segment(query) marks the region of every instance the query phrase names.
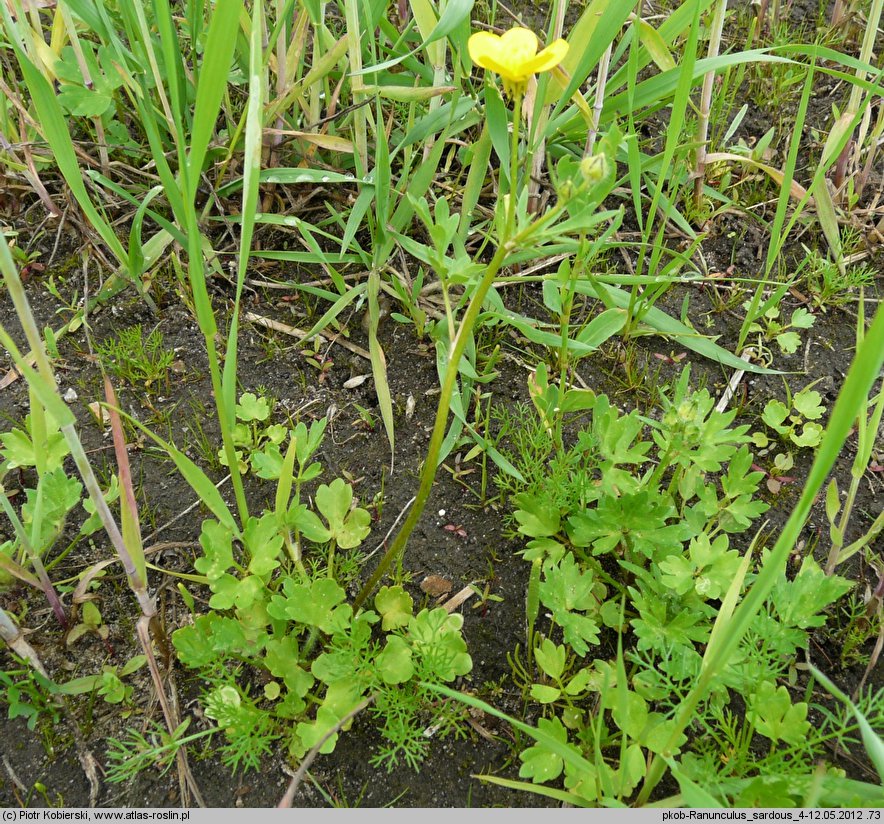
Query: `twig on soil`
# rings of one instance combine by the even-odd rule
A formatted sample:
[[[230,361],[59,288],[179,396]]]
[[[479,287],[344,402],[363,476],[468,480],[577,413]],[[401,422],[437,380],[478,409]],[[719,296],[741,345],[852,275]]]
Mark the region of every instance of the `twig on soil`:
[[[8,615],[4,610],[0,609],[0,636],[17,655],[27,661],[36,672],[48,679],[47,673],[37,653],[25,639],[21,630]]]
[[[248,311],[245,315],[245,320],[275,331],[303,340],[307,335],[306,331]],[[321,332],[316,332],[317,336],[330,343],[336,343],[344,348],[365,359],[370,361],[370,355],[366,350],[349,342],[339,336],[330,336]]]
[[[14,786],[23,794],[27,795],[27,788],[15,772],[10,763],[6,755],[2,755],[2,761],[7,772]]]
[[[367,562],[370,559],[380,550],[386,548],[386,543],[393,531],[414,501],[416,496],[412,496],[399,513],[382,540],[364,559],[363,563]]]
[[[163,531],[178,521],[204,502],[200,499],[197,500],[180,513],[164,524],[159,527],[152,533],[144,538],[145,543],[152,540]],[[228,474],[214,486],[218,489],[232,477]]]
[[[739,369],[734,372],[721,398],[716,406],[716,411],[720,413],[726,409],[735,392],[737,387],[745,374],[745,370]],[[740,356],[742,360],[748,362],[755,352],[750,348],[745,350]]]

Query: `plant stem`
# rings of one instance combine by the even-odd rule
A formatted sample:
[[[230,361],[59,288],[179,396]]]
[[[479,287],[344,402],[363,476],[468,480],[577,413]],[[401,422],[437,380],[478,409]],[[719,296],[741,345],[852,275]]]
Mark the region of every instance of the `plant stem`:
[[[506,257],[515,248],[515,244],[511,241],[501,245],[490,262],[482,279],[475,291],[454,340],[440,394],[434,425],[421,474],[419,488],[413,505],[406,519],[391,545],[383,555],[374,573],[360,591],[354,603],[354,610],[358,609],[374,589],[394,560],[400,557],[429,497],[436,474],[438,458],[446,431],[451,398],[454,392],[459,372],[458,368],[486,295]]]
[[[713,88],[715,77],[715,71],[709,71],[704,77],[700,101],[697,137],[696,163],[694,185],[695,189],[694,194],[695,206],[698,210],[702,204],[703,190],[705,178],[709,120]],[[714,13],[711,29],[707,57],[712,58],[717,57],[719,52],[726,9],[726,0],[718,0]]]
[[[460,364],[486,296],[506,258],[527,237],[561,210],[558,204],[548,214],[529,225],[517,235],[515,231],[516,201],[518,197],[517,166],[522,94],[517,91],[514,95],[514,119],[510,163],[510,187],[506,219],[506,239],[498,248],[473,294],[452,344],[448,365],[442,385],[433,428],[421,474],[419,488],[410,512],[394,540],[382,557],[377,568],[358,594],[354,602],[354,610],[358,610],[375,588],[395,559],[400,558],[428,500],[436,474],[439,455],[446,431],[451,399],[455,390]]]
[[[509,199],[507,203],[506,228],[505,240],[512,238],[515,233],[516,202],[519,196],[518,173],[519,137],[521,118],[521,106],[523,98],[523,93],[516,91],[513,98],[514,115],[510,156],[510,182]]]

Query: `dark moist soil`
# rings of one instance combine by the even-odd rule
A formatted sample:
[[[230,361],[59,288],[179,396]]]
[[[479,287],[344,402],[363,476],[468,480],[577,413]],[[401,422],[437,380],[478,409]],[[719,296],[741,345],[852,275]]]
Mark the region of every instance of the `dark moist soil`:
[[[414,330],[387,319],[381,331],[395,413],[396,441],[393,469],[370,378],[353,390],[343,386],[351,377],[370,373],[370,364],[336,344],[324,351],[333,363],[321,376],[289,337],[246,322],[242,326],[239,359],[240,389],[275,398],[274,421],[332,418],[320,454],[324,482],[342,476],[352,482],[363,507],[384,491],[366,547],[378,547],[414,494],[435,411],[438,383],[432,346],[417,340]],[[464,452],[449,456],[403,562],[416,606],[435,602],[420,586],[429,575],[450,583],[452,593],[473,582],[502,600],[482,603],[474,596],[459,609],[474,670],[456,683],[514,716],[525,717],[521,688],[513,683],[509,656],[525,644],[524,603],[528,567],[516,554],[522,546],[512,538],[505,504],[480,501],[478,466],[458,463]],[[125,679],[134,689],[128,716],[95,696],[68,697],[56,721],[29,730],[24,720],[0,717],[0,734],[6,742],[0,772],[0,802],[5,806],[174,806],[181,800],[177,774],[145,770],[130,784],[111,784],[102,777],[108,739],[162,720],[145,670]],[[330,754],[317,759],[295,802],[299,806],[335,805],[440,807],[539,806],[551,803],[539,796],[507,790],[475,778],[483,772],[516,779],[519,749],[511,727],[488,716],[474,716],[464,738],[434,741],[418,773],[404,766],[390,774],[369,764],[378,747],[378,734],[363,713]],[[156,282],[157,316],[129,291],[89,318],[92,346],[139,322],[146,332],[158,326],[177,360],[168,382],[147,388],[116,384],[122,408],[206,467],[200,441],[220,445],[202,336],[180,296],[181,287],[166,273]],[[90,634],[67,646],[45,603],[20,586],[0,592],[0,606],[19,617],[53,679],[60,683],[124,663],[140,652],[134,632],[138,611],[118,565],[111,565],[102,580],[97,601],[109,633],[106,642]],[[654,413],[657,387],[673,383],[690,363],[693,381],[719,398],[733,371],[683,352],[678,342],[643,336],[627,346],[613,341],[577,368],[586,385],[613,398],[619,406]],[[127,434],[146,543],[153,563],[169,572],[192,573],[201,522],[209,513],[197,507],[175,521],[196,499],[164,454],[133,429]],[[784,376],[745,376],[732,403],[755,431],[765,402],[814,383],[830,410],[854,354],[855,304],[819,311],[797,354],[775,358]],[[264,760],[259,773],[234,774],[197,745],[190,750],[191,770],[210,807],[266,807],[278,803],[290,779],[282,752]],[[86,407],[103,396],[100,374],[83,329],[63,339],[57,372],[62,392],[73,389],[80,434],[101,477],[108,478],[115,465],[109,434]],[[40,325],[56,328],[70,315],[45,288],[51,274],[66,299],[85,292],[76,236],[64,234],[58,248],[30,222],[38,207],[10,219],[52,265],[31,274],[27,289]],[[701,249],[707,272],[758,278],[768,243],[761,223],[727,212],[708,224]],[[732,349],[743,318],[730,281],[710,278],[708,284],[671,289],[658,305],[678,318],[687,298],[693,326]],[[529,344],[506,332],[496,379],[485,387],[499,406],[527,403],[526,366],[536,362]],[[295,292],[256,288],[246,292],[244,310],[304,329],[311,313]],[[777,495],[761,489],[770,506],[768,534],[775,537],[797,499],[813,458],[811,450],[793,450],[797,463]],[[53,572],[53,580],[69,580],[113,554],[101,532],[78,545]],[[173,671],[181,717],[191,719],[190,733],[210,727],[200,709],[201,682],[178,664]],[[190,619],[170,575],[152,572],[151,577],[164,627],[170,633]],[[880,507],[881,475],[865,474],[847,543],[866,531]],[[863,677],[864,666],[843,667],[831,637],[815,636],[813,656],[849,690]],[[25,381],[17,380],[0,389],[2,431],[20,424],[29,407]],[[803,548],[824,559],[829,526],[819,500],[802,535]],[[776,123],[752,106],[738,133],[751,143]],[[525,289],[505,297],[514,309],[542,318],[540,290]],[[851,435],[833,472],[841,490],[847,489],[857,439]],[[251,277],[305,282],[317,276],[264,264]],[[831,107],[826,79],[811,106],[810,123],[828,123]],[[876,586],[878,574],[856,557],[847,572],[862,590]],[[246,481],[252,510],[259,510],[273,493],[272,486]],[[217,314],[225,318],[233,293],[227,282],[213,283]],[[0,296],[0,320],[22,344],[10,300]],[[367,346],[358,313],[343,319],[352,344]],[[848,757],[841,764],[855,777],[872,781],[869,765]],[[801,1],[790,6],[794,20],[815,16],[816,3]],[[795,289],[783,302],[783,315],[804,304],[805,296]],[[807,141],[799,168],[812,164],[820,149]],[[289,241],[271,234],[257,238],[264,248],[276,248]],[[805,253],[795,243],[783,255],[793,266]],[[356,404],[374,414],[374,429],[363,426]],[[191,585],[199,609],[206,609],[206,593]],[[878,667],[867,683],[879,688],[883,681]],[[769,470],[774,451],[755,460]],[[230,483],[220,486],[225,499],[233,505]],[[801,239],[808,245],[823,242],[812,232]],[[867,261],[882,271],[881,255]],[[19,480],[27,487],[33,478],[25,471]],[[13,669],[12,659],[4,652],[4,668]],[[225,473],[208,469],[217,482]],[[872,296],[881,295],[880,275]],[[364,581],[377,558],[362,571]],[[6,486],[14,492],[14,472]]]
[[[352,480],[364,506],[383,487],[383,505],[366,546],[378,545],[413,495],[435,408],[437,380],[431,349],[417,340],[412,329],[387,320],[381,330],[396,413],[395,471],[389,475],[390,450],[380,424],[368,432],[360,424],[354,403],[377,413],[371,380],[350,391],[342,385],[355,374],[369,373],[369,365],[340,347],[330,349],[333,364],[321,381],[289,339],[246,323],[241,336],[240,361],[241,390],[263,391],[276,399],[275,419],[291,414],[302,420],[333,415],[320,455],[326,480],[343,475]],[[480,504],[478,471],[457,481],[444,468],[404,560],[416,605],[433,603],[419,586],[427,575],[450,581],[452,592],[476,580],[503,600],[479,605],[475,597],[460,608],[474,669],[458,686],[475,692],[510,714],[522,716],[521,691],[514,685],[507,656],[524,644],[524,602],[528,566],[515,554],[522,547],[509,537],[505,506]],[[126,680],[135,687],[131,718],[121,720],[119,708],[88,697],[66,699],[65,718],[55,727],[30,732],[22,719],[0,720],[7,745],[0,781],[0,800],[4,805],[165,806],[179,803],[178,776],[145,770],[130,784],[114,785],[100,779],[93,787],[87,778],[88,754],[103,764],[107,739],[161,717],[146,674],[142,670]],[[405,766],[390,775],[369,765],[379,741],[368,717],[360,717],[331,754],[316,760],[312,778],[336,803],[369,806],[525,806],[545,803],[539,796],[513,792],[475,779],[482,772],[517,778],[518,760],[511,728],[490,717],[477,717],[465,739],[434,742],[418,775]],[[201,334],[171,288],[157,318],[138,299],[125,294],[89,319],[93,344],[138,322],[148,331],[157,325],[180,362],[167,384],[148,391],[119,385],[121,407],[200,461],[194,434],[198,422],[211,442],[219,443]],[[100,587],[98,604],[110,632],[106,643],[89,635],[66,647],[47,607],[19,586],[0,595],[2,606],[22,618],[31,642],[58,683],[100,671],[103,665],[121,666],[138,652],[134,631],[137,609],[119,567],[111,566]],[[169,544],[152,561],[168,571],[192,572],[201,520],[208,514],[198,509],[160,530],[196,500],[164,455],[130,432],[132,462],[148,547]],[[618,405],[654,411],[648,387],[674,383],[686,363],[692,363],[692,382],[720,396],[731,371],[691,356],[673,364],[674,343],[649,336],[628,349],[616,342],[579,366],[586,384],[613,397]],[[852,356],[855,320],[848,309],[821,313],[798,354],[777,358],[778,367],[796,373],[782,377],[745,376],[738,397],[742,421],[756,423],[766,400],[783,394],[784,378],[795,391],[815,380],[830,408]],[[231,776],[215,757],[203,757],[198,746],[190,754],[194,775],[210,807],[275,805],[289,781],[282,755],[267,760],[260,773]],[[82,438],[99,472],[110,473],[113,463],[112,445],[85,405],[102,396],[99,372],[81,330],[63,341],[58,372],[62,391],[73,389]],[[667,294],[661,306],[677,316],[687,295],[692,322],[704,332],[733,341],[740,325],[739,313],[722,309],[712,286]],[[514,339],[508,339],[491,389],[495,404],[527,403],[524,345],[517,359]],[[810,465],[810,451],[798,452],[792,480],[776,495],[765,492],[772,536],[787,519]],[[734,249],[729,224],[725,220],[703,245],[708,265],[716,268],[735,258],[750,268],[759,252],[749,244]],[[52,574],[56,580],[72,579],[90,565],[113,555],[100,532],[89,542],[82,542]],[[171,576],[151,574],[166,628],[170,633],[188,619]],[[207,728],[199,709],[200,683],[180,666],[174,669],[182,717],[192,717],[191,732]],[[304,327],[292,303],[270,292],[249,294],[246,310]],[[874,517],[881,481],[869,474],[861,487],[851,541]],[[20,421],[27,411],[27,386],[19,379],[0,392],[0,411],[11,421]],[[42,274],[30,280],[29,290],[39,324],[56,324],[57,302],[45,291]],[[817,504],[802,538],[823,554],[827,531],[822,504]],[[840,488],[846,489],[856,441],[851,437],[836,468]],[[297,804],[322,805],[327,802],[315,785],[304,782]],[[862,587],[875,587],[875,572],[857,563],[852,571]],[[534,314],[541,297],[527,290],[518,297],[524,311]],[[819,646],[816,656],[838,671],[838,651]],[[249,494],[255,510],[273,490],[254,484]],[[366,345],[357,315],[349,323],[351,342]],[[839,675],[848,685],[863,676],[859,667]],[[225,309],[225,284],[216,293],[217,310]],[[5,297],[0,308],[5,319],[15,317]],[[405,415],[409,395],[415,399],[413,416]],[[65,288],[83,288],[72,276]],[[229,483],[221,488],[232,506]],[[457,467],[457,453],[445,463]]]

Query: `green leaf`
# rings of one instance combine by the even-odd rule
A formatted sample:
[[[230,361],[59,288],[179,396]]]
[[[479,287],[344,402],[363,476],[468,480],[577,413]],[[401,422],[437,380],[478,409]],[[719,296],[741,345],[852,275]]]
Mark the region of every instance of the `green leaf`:
[[[852,589],[855,585],[850,581],[838,575],[827,575],[815,560],[810,556],[806,556],[797,575],[790,581],[783,575],[770,599],[782,621],[786,626],[806,629],[825,625],[826,618],[822,611]]]
[[[289,692],[302,698],[306,696],[315,681],[312,675],[301,667],[297,640],[294,635],[287,635],[281,638],[272,638],[267,641],[264,662],[271,674],[283,679]]]
[[[807,422],[802,428],[800,433],[793,431],[790,434],[790,439],[798,446],[804,448],[812,448],[817,446],[822,442],[823,426],[813,422]]]
[[[258,477],[269,480],[278,480],[281,476],[284,460],[278,444],[272,442],[265,445],[262,451],[258,452],[253,452],[250,457],[253,470]]]
[[[519,532],[529,537],[539,538],[552,536],[558,533],[560,526],[560,512],[532,493],[523,492],[516,495],[513,499],[519,508],[515,511],[514,516],[519,524]]]
[[[802,307],[795,310],[792,314],[790,320],[790,326],[803,329],[807,329],[812,327],[815,321],[815,317],[806,309]]]
[[[289,526],[300,531],[307,539],[316,543],[322,543],[331,539],[332,535],[316,514],[309,510],[305,504],[293,503],[287,514],[286,520]]]
[[[452,681],[457,676],[467,674],[472,668],[472,660],[467,651],[466,644],[461,635],[463,616],[456,613],[450,614],[442,607],[431,610],[424,609],[410,620],[408,627],[408,639],[423,668],[441,681]]]
[[[238,420],[246,422],[257,421],[261,422],[267,420],[270,414],[270,409],[268,400],[263,397],[259,399],[255,394],[247,392],[241,395],[239,403],[236,404],[236,416]]]
[[[253,574],[264,577],[279,566],[279,555],[283,545],[283,536],[279,534],[275,513],[267,511],[261,518],[250,517],[243,532],[243,541],[247,550],[251,556],[248,568]]]
[[[619,728],[628,736],[633,739],[638,739],[647,724],[648,716],[647,702],[635,692],[627,690],[623,701],[615,701],[611,709],[612,717]]]
[[[273,617],[282,620],[289,619],[311,626],[315,626],[325,632],[332,632],[334,628],[332,610],[345,599],[345,592],[334,580],[324,578],[312,582],[308,585],[296,584],[293,579],[285,579],[283,586],[284,595],[273,595],[267,612]]]
[[[819,392],[805,389],[795,394],[792,401],[794,408],[805,418],[812,420],[817,420],[824,414],[826,407],[821,404],[821,396]]]
[[[213,594],[209,601],[209,606],[217,610],[222,610],[236,607],[241,610],[247,610],[257,602],[264,600],[265,588],[263,581],[257,575],[250,575],[240,579],[225,573],[210,583]]]
[[[784,354],[792,354],[797,351],[801,344],[800,336],[796,332],[788,331],[776,335],[775,339],[781,350]]]
[[[562,773],[564,766],[564,760],[558,753],[549,749],[544,743],[539,742],[533,746],[523,751],[519,756],[522,763],[519,772],[520,777],[529,778],[535,783],[543,783],[557,779]],[[577,748],[568,743],[567,731],[557,716],[551,719],[543,718],[539,719],[536,729],[552,737],[558,742],[578,752]]]
[[[549,704],[558,700],[562,693],[560,689],[547,685],[535,684],[530,687],[530,696],[540,704]]]
[[[672,503],[659,494],[655,494],[648,490],[643,490],[635,494],[625,494],[619,497],[606,496],[599,501],[596,509],[587,509],[571,517],[568,522],[568,535],[577,547],[592,547],[594,556],[613,551],[623,545],[652,559],[658,554],[667,555],[682,542],[691,537],[692,531],[687,523],[680,521],[667,523],[676,514]]]
[[[382,586],[375,598],[375,606],[382,617],[382,630],[387,631],[406,626],[411,618],[413,609],[413,599],[400,585],[394,586]]]
[[[535,660],[544,672],[551,678],[555,680],[559,680],[563,674],[567,658],[567,651],[564,645],[557,645],[548,638],[544,638],[540,646],[534,650]]]
[[[196,669],[215,664],[223,664],[228,658],[248,654],[254,654],[260,650],[253,640],[246,638],[241,624],[238,620],[213,613],[197,617],[193,625],[176,630],[172,635],[172,642],[180,661],[189,667]]]
[[[356,548],[370,532],[371,517],[368,511],[358,507],[350,509],[353,497],[352,487],[339,477],[329,485],[319,485],[315,498],[317,508],[327,520],[329,533],[342,549]]]
[[[232,551],[232,533],[230,529],[224,526],[217,521],[207,519],[203,522],[200,540],[204,554],[194,562],[194,568],[202,574],[206,575],[210,582],[219,578],[233,566],[234,561]]]
[[[357,707],[362,697],[359,688],[354,684],[339,682],[328,687],[322,704],[317,712],[316,720],[314,724],[298,723],[296,730],[297,734],[305,748],[309,749],[319,744],[323,737],[338,725],[342,719]],[[339,734],[335,732],[318,751],[322,754],[327,754],[333,751]]]
[[[769,681],[765,681],[760,686],[750,702],[747,717],[756,727],[757,732],[775,742],[781,740],[795,745],[803,742],[811,724],[806,720],[808,705],[803,702],[792,704],[788,689],[784,686],[777,687]]]
[[[766,425],[778,432],[784,434],[788,431],[788,427],[783,426],[784,421],[786,420],[789,414],[789,410],[783,402],[772,398],[766,405],[762,414],[762,419]]]
[[[599,644],[599,627],[593,618],[583,613],[597,610],[599,602],[593,593],[594,581],[591,571],[582,572],[576,562],[572,553],[568,552],[558,563],[547,560],[543,566],[544,580],[540,583],[539,592],[542,603],[553,611],[554,619],[562,628],[565,642],[571,646],[578,655],[584,655],[588,652],[589,644]]]
[[[385,684],[393,685],[403,683],[409,680],[414,673],[414,665],[412,661],[412,651],[404,639],[396,635],[387,637],[387,643],[376,659],[377,670]]]

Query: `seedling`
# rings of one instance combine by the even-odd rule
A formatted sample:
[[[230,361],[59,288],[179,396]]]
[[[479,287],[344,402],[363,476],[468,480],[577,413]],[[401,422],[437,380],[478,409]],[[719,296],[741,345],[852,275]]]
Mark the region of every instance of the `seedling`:
[[[763,473],[766,478],[766,485],[769,491],[773,494],[778,494],[783,486],[794,483],[796,479],[786,474],[793,469],[794,463],[794,459],[790,452],[784,453],[777,453],[774,457],[772,466],[767,470],[757,464],[753,464],[753,469]]]
[[[830,307],[843,305],[851,300],[851,293],[873,284],[876,272],[872,267],[856,265],[848,266],[843,269],[816,250],[808,250],[805,246],[806,257],[798,271],[806,280],[807,287],[815,305],[825,312]],[[851,245],[848,238],[844,238],[845,246]]]
[[[779,435],[782,440],[790,441],[800,448],[815,448],[822,440],[823,426],[816,422],[826,412],[826,407],[821,404],[821,394],[808,386],[792,396],[787,386],[787,403],[774,399],[768,401],[762,414],[762,421]],[[752,438],[754,445],[761,449],[767,448],[771,442],[764,432],[754,432]]]
[[[250,467],[261,478],[279,478],[279,470],[282,464],[282,456],[279,448],[287,434],[286,426],[269,423],[271,408],[270,401],[264,397],[259,397],[249,391],[242,394],[235,410],[237,422],[233,430],[233,441],[240,474],[245,474]],[[217,455],[219,462],[224,466],[228,466],[225,449],[219,449]]]
[[[66,643],[69,647],[86,634],[94,634],[104,642],[108,639],[109,629],[103,622],[99,607],[92,601],[86,601],[82,606],[79,623],[74,626],[67,635]]]
[[[748,334],[758,334],[759,345],[763,347],[771,342],[775,341],[783,354],[794,354],[801,345],[801,336],[796,330],[810,329],[816,321],[814,317],[807,309],[800,307],[793,311],[788,322],[784,321],[781,316],[780,306],[772,306],[757,320],[748,327]],[[743,306],[747,311],[750,307],[748,303]]]
[[[117,332],[116,336],[99,343],[95,349],[107,372],[119,378],[134,387],[142,386],[147,389],[157,383],[162,382],[168,385],[168,374],[175,358],[174,351],[164,347],[163,333],[156,327],[145,337],[140,323]]]

